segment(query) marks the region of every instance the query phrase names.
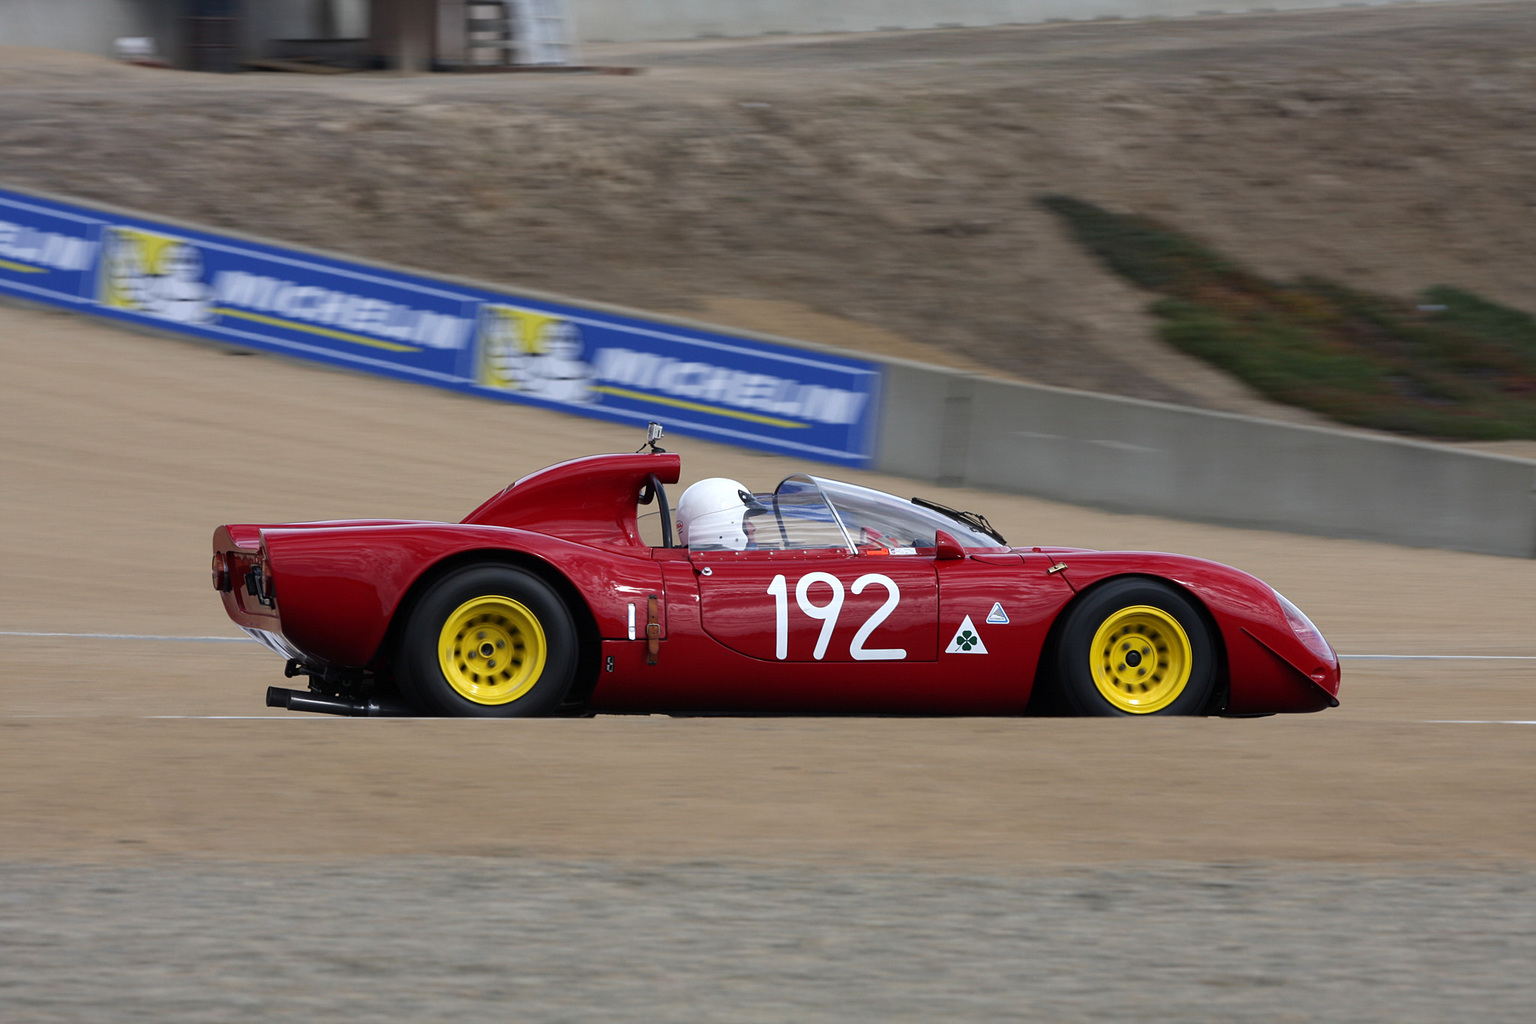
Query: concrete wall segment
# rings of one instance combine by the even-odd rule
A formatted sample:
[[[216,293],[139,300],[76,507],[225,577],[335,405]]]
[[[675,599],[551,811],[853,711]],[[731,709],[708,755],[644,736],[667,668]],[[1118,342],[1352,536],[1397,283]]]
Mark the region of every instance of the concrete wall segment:
[[[976,379],[970,405],[969,443],[961,480],[967,485],[1029,494],[1116,511],[1171,516],[1190,520],[1520,557],[1536,557],[1536,462],[1354,431],[1277,423],[1234,414],[1182,408],[1160,403],[996,380]],[[915,429],[910,424],[902,435],[887,433],[876,461],[883,470],[902,471],[901,446]]]
[[[1458,2],[1462,0],[836,0],[568,0],[579,41],[619,43],[721,37],[910,30],[1110,19],[1138,19],[1382,5],[1398,2]],[[115,37],[153,36],[162,55],[175,55],[182,43],[181,6],[171,0],[0,0],[0,45],[38,46],[110,55]],[[316,36],[322,29],[319,6],[307,0],[267,0],[245,5],[241,36],[246,54],[265,54],[272,39]],[[329,27],[341,37],[367,35],[369,19],[368,0],[331,0]]]
[[[1128,19],[1383,5],[1401,0],[837,0],[689,0],[570,0],[582,42],[636,42],[718,37],[908,30],[1124,18]]]
[[[112,55],[114,39],[127,36],[155,38],[159,51],[166,54],[170,35],[176,30],[168,5],[147,0],[0,0],[0,46],[17,45],[81,51]]]
[[[964,474],[973,419],[970,405],[977,378],[969,374],[903,361],[883,361],[884,373],[880,436],[876,457],[877,468],[930,481],[959,480]]]

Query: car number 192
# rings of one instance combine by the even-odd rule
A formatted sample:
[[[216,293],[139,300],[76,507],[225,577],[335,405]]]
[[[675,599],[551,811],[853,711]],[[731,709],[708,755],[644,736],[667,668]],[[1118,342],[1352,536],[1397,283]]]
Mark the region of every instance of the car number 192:
[[[812,572],[800,578],[794,586],[795,603],[805,615],[822,623],[813,653],[814,660],[822,660],[827,650],[845,599],[844,585],[840,579],[826,572]],[[859,577],[849,588],[854,595],[859,595],[869,586],[876,585],[885,588],[888,597],[859,628],[851,640],[849,653],[852,659],[861,661],[902,660],[908,655],[904,648],[866,648],[864,644],[876,628],[887,619],[900,603],[900,592],[896,582],[883,574],[870,573]],[[789,623],[788,588],[786,575],[778,574],[765,592],[775,598],[775,657],[779,660],[787,660]],[[811,602],[809,589],[815,584],[825,584],[831,589],[828,602],[818,605]]]

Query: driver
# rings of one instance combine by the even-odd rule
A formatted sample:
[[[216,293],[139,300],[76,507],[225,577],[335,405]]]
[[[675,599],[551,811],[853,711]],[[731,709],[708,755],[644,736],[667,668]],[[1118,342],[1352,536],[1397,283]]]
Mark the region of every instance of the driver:
[[[742,483],[728,478],[708,478],[695,483],[685,490],[677,505],[677,527],[682,545],[697,550],[744,550],[754,547],[755,526],[751,518],[767,510]]]

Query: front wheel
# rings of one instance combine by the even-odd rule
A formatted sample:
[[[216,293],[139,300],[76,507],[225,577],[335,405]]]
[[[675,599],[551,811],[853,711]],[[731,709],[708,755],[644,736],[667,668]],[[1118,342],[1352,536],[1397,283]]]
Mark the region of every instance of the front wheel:
[[[1199,715],[1205,708],[1216,683],[1216,648],[1207,625],[1189,598],[1167,584],[1142,577],[1111,581],[1088,595],[1072,612],[1061,633],[1056,655],[1061,693],[1070,708],[1080,714],[1099,716],[1138,715]]]
[[[508,566],[476,566],[454,572],[432,585],[412,612],[403,635],[399,662],[401,690],[423,710],[444,715],[478,717],[525,717],[550,713],[561,703],[575,678],[579,637],[569,609],[549,585],[530,573]]]

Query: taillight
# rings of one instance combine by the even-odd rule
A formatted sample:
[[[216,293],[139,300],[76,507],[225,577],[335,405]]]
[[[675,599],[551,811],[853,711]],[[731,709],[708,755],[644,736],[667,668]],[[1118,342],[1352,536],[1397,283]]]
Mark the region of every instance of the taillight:
[[[215,590],[221,592],[230,592],[232,588],[228,564],[224,552],[215,552],[212,559],[212,582]]]

